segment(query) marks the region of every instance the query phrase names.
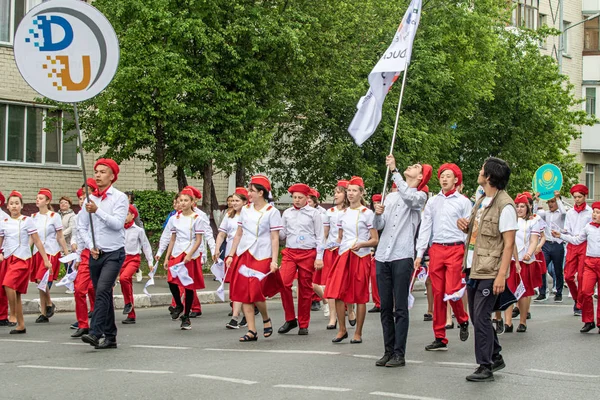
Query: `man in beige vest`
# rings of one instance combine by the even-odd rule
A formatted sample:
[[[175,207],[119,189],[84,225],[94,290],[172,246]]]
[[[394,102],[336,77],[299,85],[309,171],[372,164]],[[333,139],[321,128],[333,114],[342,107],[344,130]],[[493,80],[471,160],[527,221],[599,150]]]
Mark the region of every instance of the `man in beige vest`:
[[[467,234],[467,246],[463,266],[467,276],[467,284],[469,311],[474,329],[476,362],[480,365],[474,373],[466,377],[467,381],[494,381],[493,372],[505,367],[504,361],[500,353],[501,349],[491,318],[497,296],[504,291],[515,241],[515,234],[518,229],[516,209],[513,200],[504,190],[508,183],[510,175],[510,168],[504,160],[491,157],[485,161],[478,177],[478,184],[483,187],[485,194],[476,203],[469,218],[458,219],[457,226]]]

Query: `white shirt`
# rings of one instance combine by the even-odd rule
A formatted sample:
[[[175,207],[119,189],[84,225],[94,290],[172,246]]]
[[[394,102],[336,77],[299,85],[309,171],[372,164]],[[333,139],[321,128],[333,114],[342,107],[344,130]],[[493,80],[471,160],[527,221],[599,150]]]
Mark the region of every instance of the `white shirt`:
[[[545,231],[546,241],[551,242],[561,243],[564,241],[559,238],[555,238],[551,235],[551,231],[554,230],[561,232],[565,229],[566,210],[563,203],[560,199],[556,200],[558,208],[554,212],[545,210],[540,208],[537,209],[537,213],[546,223]]]
[[[233,218],[231,218],[226,214],[224,218],[223,218],[219,227],[219,231],[224,233],[227,235],[225,256],[229,255],[233,244],[233,240],[237,231],[238,227],[239,215],[235,214]]]
[[[283,228],[280,232],[280,240],[286,239],[286,248],[299,249],[317,249],[317,260],[322,260],[324,249],[323,243],[324,239],[324,228],[322,220],[321,212],[317,209],[307,205],[299,209],[292,207],[285,210],[282,216],[283,224]]]
[[[577,245],[581,244],[587,241],[586,256],[591,257],[600,257],[600,228],[587,223],[579,235],[561,234],[561,238],[565,241],[572,244]]]
[[[10,218],[10,216],[1,209],[0,210],[0,221],[1,221],[7,218]]]
[[[337,242],[338,237],[339,233],[339,230],[337,226],[340,214],[344,211],[336,207],[332,207],[326,211],[326,212],[323,216],[323,225],[330,228],[327,239],[327,243]]]
[[[125,243],[125,233],[124,224],[128,213],[129,203],[127,196],[112,186],[107,191],[105,200],[90,194],[89,198],[98,206],[97,212],[91,214],[93,221],[94,233],[97,249],[109,252],[118,250],[124,247]],[[77,221],[77,228],[82,239],[86,241],[86,247],[90,249],[94,247],[92,243],[91,236],[89,213],[85,210],[86,199],[80,213],[81,217]]]
[[[173,257],[177,257],[183,253],[189,254],[189,252],[194,246],[196,239],[196,234],[204,235],[202,219],[198,214],[193,213],[189,216],[186,216],[181,213],[177,213],[170,218],[166,229],[170,230],[171,234],[175,234],[175,241],[171,256]],[[193,255],[192,253],[192,259],[195,259],[199,256],[203,249],[201,244]]]
[[[564,228],[564,232],[570,235],[574,236],[580,234],[585,226],[591,222],[592,208],[587,204],[586,207],[583,211],[579,213],[574,209],[569,210],[566,214],[566,218]]]
[[[323,215],[328,211],[325,208],[320,205],[317,205],[316,209],[318,210],[321,215]]]
[[[211,255],[215,255],[216,248],[216,243],[214,237],[213,232],[208,215],[198,208],[194,206],[193,211],[201,217],[202,230],[204,231],[202,238],[202,243],[200,247],[200,251],[202,251],[202,258],[203,264],[206,260],[207,254],[207,248],[210,249]]]
[[[82,251],[86,249],[90,249],[87,247],[89,242],[90,244],[91,242],[91,237],[90,237],[86,240],[82,239],[80,230],[76,229],[71,239],[71,244],[76,244],[77,248],[77,254],[81,255]],[[76,226],[77,226],[80,215],[82,212],[81,210],[75,217],[75,222]],[[89,218],[89,216],[85,214],[84,218]],[[88,231],[88,235],[89,237],[89,233]]]
[[[528,250],[530,244],[531,236],[540,236],[540,230],[538,222],[536,219],[525,220],[522,218],[518,218],[518,229],[515,236],[515,243],[517,248],[519,260],[521,262],[527,263],[529,264],[534,262],[536,257],[532,256],[528,262],[524,261],[523,259]]]
[[[375,255],[376,260],[382,262],[387,262],[414,257],[414,241],[417,231],[417,227],[421,217],[421,212],[427,200],[427,196],[425,192],[419,191],[415,188],[410,188],[399,173],[393,173],[392,178],[399,189],[395,192],[388,193],[384,201],[385,209],[383,215],[376,215],[374,221],[375,228],[379,231],[383,229]]]
[[[457,191],[447,197],[441,192],[427,202],[420,227],[416,249],[418,258],[422,258],[426,249],[429,245],[431,238],[433,243],[447,244],[452,243],[465,242],[467,235],[457,227],[457,220],[461,218],[469,218],[472,208],[472,203],[464,196]]]
[[[32,218],[24,216],[21,216],[16,219],[10,218],[12,217],[4,218],[0,223],[0,237],[4,237],[2,248],[3,250],[4,257],[7,258],[12,255],[25,261],[33,256],[29,244],[29,236],[37,232],[36,226]]]
[[[144,229],[134,224],[128,229],[125,229],[125,251],[127,255],[138,255],[143,251],[149,266],[153,266],[153,260],[151,248],[150,244],[145,233]]]
[[[371,237],[370,233],[370,229],[373,229],[374,214],[373,211],[361,205],[359,208],[354,209],[348,208],[341,212],[338,221],[338,228],[342,230],[342,240],[339,249],[339,254],[342,254],[351,249],[352,246],[358,242],[364,242],[369,241]],[[357,254],[359,257],[363,257],[371,253],[371,247],[363,247],[353,253]]]
[[[32,214],[31,218],[33,219],[37,229],[38,234],[47,254],[53,256],[59,253],[61,249],[57,239],[57,232],[63,230],[62,219],[58,213],[48,211],[46,214],[36,213]],[[33,255],[38,252],[37,247],[34,247]]]
[[[242,227],[243,233],[236,252],[238,256],[247,251],[257,260],[264,260],[272,257],[271,232],[283,230],[283,222],[280,213],[274,206],[267,204],[260,210],[256,210],[252,203],[243,207],[239,218],[238,225]]]

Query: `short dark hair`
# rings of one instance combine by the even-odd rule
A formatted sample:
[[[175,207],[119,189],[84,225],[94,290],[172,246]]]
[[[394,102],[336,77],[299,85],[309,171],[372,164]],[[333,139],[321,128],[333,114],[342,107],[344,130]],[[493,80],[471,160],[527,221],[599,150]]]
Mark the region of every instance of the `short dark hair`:
[[[259,184],[253,183],[251,183],[250,186],[254,187],[254,189],[258,192],[262,191],[263,193],[262,197],[264,198],[266,202],[269,202],[271,199],[269,195],[269,191],[263,186]]]
[[[506,161],[495,157],[490,157],[484,162],[483,169],[484,173],[484,177],[489,178],[489,185],[499,190],[504,190],[508,184],[511,172],[510,168]]]

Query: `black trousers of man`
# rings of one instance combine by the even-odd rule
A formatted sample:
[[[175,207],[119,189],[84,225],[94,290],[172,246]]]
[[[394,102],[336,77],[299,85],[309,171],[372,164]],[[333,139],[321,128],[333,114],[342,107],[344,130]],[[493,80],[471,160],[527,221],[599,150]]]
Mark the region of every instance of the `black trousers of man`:
[[[125,259],[125,250],[122,248],[118,250],[110,252],[104,252],[96,259],[90,257],[89,265],[92,282],[96,294],[95,303],[95,307],[90,326],[90,333],[99,338],[104,335],[105,339],[112,341],[116,341],[117,329],[115,322],[114,306],[113,299],[113,288],[122,266]]]
[[[380,315],[383,332],[385,354],[405,357],[405,353],[409,324],[408,298],[412,276],[414,269],[414,264],[413,259],[408,258],[387,262],[376,261],[376,272],[377,284],[381,301],[381,311]]]
[[[565,249],[564,244],[560,243],[546,241],[542,248],[543,253],[549,271],[551,267],[551,262],[554,273],[550,275],[553,277],[557,295],[562,296],[562,293],[564,281],[564,270],[563,272],[564,263]],[[542,274],[542,285],[540,289],[540,294],[546,294],[547,290],[547,279],[546,274]]]
[[[480,280],[470,279],[467,285],[469,311],[474,329],[474,339],[476,360],[477,364],[486,366],[490,368],[494,360],[499,359],[502,348],[499,343],[497,335],[491,320],[491,315],[493,311],[497,296],[493,292],[493,287],[494,279],[486,279]]]

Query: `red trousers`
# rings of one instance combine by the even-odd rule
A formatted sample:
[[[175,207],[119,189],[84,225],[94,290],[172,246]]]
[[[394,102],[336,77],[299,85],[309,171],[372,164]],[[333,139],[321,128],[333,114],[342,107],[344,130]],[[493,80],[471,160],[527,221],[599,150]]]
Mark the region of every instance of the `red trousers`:
[[[141,257],[138,253],[137,255],[126,255],[126,257],[120,272],[119,280],[125,304],[130,304],[134,305],[133,288],[132,278],[138,269],[140,265],[141,261]],[[132,310],[128,315],[128,318],[136,318],[135,310],[133,307]]]
[[[431,281],[434,299],[433,328],[436,339],[442,339],[443,343],[447,343],[445,326],[446,326],[447,303],[443,300],[445,294],[453,294],[462,288],[462,266],[464,255],[464,246],[460,245],[452,246],[445,246],[438,244],[432,244],[429,250],[430,261],[429,264],[429,276]],[[449,301],[458,323],[461,324],[468,321],[469,317],[465,311],[462,299],[455,302]]]
[[[581,305],[578,296],[578,287],[581,288],[583,281],[583,275],[585,256],[587,247],[587,243],[583,243],[579,245],[567,244],[567,251],[564,270],[564,279],[575,302],[577,308],[581,309]],[[577,275],[577,283],[575,280],[575,275]]]
[[[4,288],[0,287],[0,320],[8,320],[8,300]],[[0,285],[3,281],[6,273],[6,261],[2,261],[0,264]]]
[[[371,261],[370,270],[370,277],[371,293],[372,299],[375,304],[375,308],[376,307],[380,308],[380,298],[378,290],[376,275],[376,262],[374,256]]]
[[[282,258],[280,272],[283,283],[283,288],[281,292],[281,299],[286,321],[292,321],[296,319],[292,290],[292,284],[297,271],[298,291],[297,289],[298,307],[298,322],[300,328],[308,328],[310,321],[310,317],[312,297],[313,293],[312,282],[314,270],[314,264],[316,257],[316,249],[307,250],[299,249],[285,248],[282,252]]]
[[[86,296],[89,297],[90,307],[90,311],[93,313],[95,301],[95,293],[91,278],[89,266],[89,259],[90,253],[88,249],[84,249],[81,254],[81,261],[78,268],[78,272],[74,283],[75,295],[74,293],[75,307],[75,311],[79,329],[89,329],[88,312],[87,301]]]
[[[585,323],[594,323],[594,312],[593,308],[594,304],[593,297],[596,284],[600,284],[600,258],[596,257],[585,257],[584,263],[583,280],[579,293],[579,301],[581,305],[582,313],[582,321]],[[596,324],[600,326],[600,300],[597,305],[596,318]]]

